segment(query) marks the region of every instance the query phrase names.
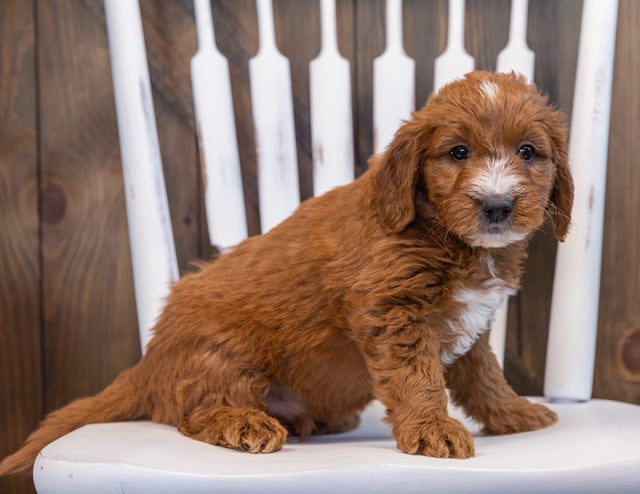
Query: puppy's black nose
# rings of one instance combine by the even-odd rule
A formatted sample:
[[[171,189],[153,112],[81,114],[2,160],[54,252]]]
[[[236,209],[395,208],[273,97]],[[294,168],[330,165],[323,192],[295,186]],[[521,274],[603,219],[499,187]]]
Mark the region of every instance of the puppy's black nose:
[[[490,198],[483,201],[480,203],[481,210],[486,220],[491,224],[500,224],[509,218],[513,210],[513,200],[508,197],[500,197],[496,198]]]

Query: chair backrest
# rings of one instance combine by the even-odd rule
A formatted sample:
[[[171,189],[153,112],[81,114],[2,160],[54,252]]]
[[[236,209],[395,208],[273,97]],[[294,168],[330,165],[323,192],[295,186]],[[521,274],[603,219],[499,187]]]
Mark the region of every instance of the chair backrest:
[[[590,399],[595,349],[609,113],[617,15],[617,1],[584,0],[572,126],[570,156],[573,163],[591,162],[592,167],[575,169],[576,191],[573,233],[558,252],[548,353],[545,395],[558,399],[583,400]],[[105,0],[123,161],[141,339],[144,348],[170,282],[178,278],[151,97],[138,3]],[[227,61],[216,47],[209,0],[195,0],[199,49],[191,64],[201,162],[206,178],[206,205],[212,242],[225,250],[243,238],[247,232]],[[277,49],[271,0],[257,0],[259,51],[248,63],[256,146],[260,219],[264,232],[290,214],[300,201],[295,127],[289,62]],[[339,54],[335,0],[321,0],[322,50],[310,65],[310,103],[314,190],[318,193],[347,182],[355,176],[350,63]],[[373,113],[374,151],[382,151],[402,119],[408,118],[415,107],[415,63],[403,50],[401,0],[386,0],[386,50],[373,61]],[[474,68],[475,61],[464,49],[465,0],[449,0],[446,50],[434,61],[434,88]],[[532,80],[534,55],[526,44],[527,0],[512,0],[509,42],[498,58],[497,71],[519,70]],[[494,322],[492,342],[499,356],[503,350],[507,308]],[[433,63],[420,58],[417,63]]]

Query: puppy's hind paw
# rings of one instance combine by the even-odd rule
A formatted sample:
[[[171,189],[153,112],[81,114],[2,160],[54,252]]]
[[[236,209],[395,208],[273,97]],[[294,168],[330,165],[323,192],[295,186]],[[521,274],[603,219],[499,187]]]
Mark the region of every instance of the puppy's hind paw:
[[[266,416],[256,418],[247,423],[231,447],[239,447],[244,450],[253,453],[268,453],[280,450],[285,442],[287,437],[287,431],[276,419]]]
[[[219,407],[198,416],[185,417],[179,425],[179,430],[188,437],[215,445],[244,450],[253,453],[271,453],[281,449],[287,439],[287,431],[276,419],[257,409],[247,408]]]
[[[543,405],[530,402],[524,398],[519,398],[516,402],[509,406],[501,409],[486,420],[485,427],[485,431],[492,434],[508,434],[538,430],[552,425],[557,422],[558,418],[556,413]]]
[[[396,437],[398,446],[404,453],[417,454],[438,458],[447,458],[464,459],[474,456],[474,444],[472,435],[460,422],[443,413],[439,413],[431,421],[423,422],[415,427],[402,428]]]

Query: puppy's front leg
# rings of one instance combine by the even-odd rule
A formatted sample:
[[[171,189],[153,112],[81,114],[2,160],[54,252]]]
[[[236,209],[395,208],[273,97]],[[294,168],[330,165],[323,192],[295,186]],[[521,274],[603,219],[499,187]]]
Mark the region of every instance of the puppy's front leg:
[[[472,456],[474,451],[473,438],[460,422],[450,417],[447,412],[447,397],[438,341],[434,334],[421,324],[411,323],[397,325],[397,319],[395,323],[368,330],[368,334],[364,340],[363,351],[372,381],[375,395],[387,408],[386,422],[390,423],[399,449],[406,453],[445,458],[466,458]]]
[[[451,392],[452,401],[463,407],[466,413],[484,425],[487,432],[498,434],[507,434],[535,430],[550,426],[557,421],[557,414],[542,405],[532,403],[515,393],[505,380],[503,373],[489,345],[489,335],[487,331],[468,352],[453,363],[446,371],[446,380]]]

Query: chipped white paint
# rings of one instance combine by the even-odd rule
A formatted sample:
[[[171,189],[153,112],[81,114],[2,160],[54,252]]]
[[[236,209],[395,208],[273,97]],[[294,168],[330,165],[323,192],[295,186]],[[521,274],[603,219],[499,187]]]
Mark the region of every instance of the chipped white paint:
[[[480,89],[482,93],[491,103],[495,102],[498,96],[499,90],[498,86],[494,83],[488,80],[484,80],[480,85]]]
[[[191,61],[191,73],[195,112],[203,178],[205,206],[210,242],[222,250],[227,249],[239,243],[247,237],[247,229],[243,190],[237,141],[228,62],[216,47],[209,0],[195,0],[195,9],[198,40],[198,51]]]
[[[313,154],[313,179],[314,195],[318,196],[331,189],[354,180],[354,160],[350,68],[350,64],[338,51],[336,24],[336,11],[335,0],[322,0],[320,4],[321,10],[322,44],[319,56],[310,62],[310,101],[311,135]]]
[[[441,353],[441,363],[446,366],[451,364],[459,357],[465,354],[488,328],[497,308],[502,304],[505,297],[513,293],[513,290],[505,286],[502,280],[494,278],[486,282],[486,288],[478,289],[461,289],[455,293],[454,300],[466,305],[458,319],[449,323],[450,330],[454,333],[456,341],[452,350]]]
[[[415,62],[403,51],[402,30],[402,0],[387,0],[386,7],[386,42],[385,51],[378,57],[374,59],[373,68],[373,116],[374,138],[374,153],[379,153],[384,150],[403,121],[408,120],[415,109]]]
[[[134,280],[134,285],[141,346],[143,353],[151,336],[151,330],[163,308],[171,285],[179,276],[157,133],[139,6],[137,1],[106,0],[104,4],[112,69],[120,146],[121,150],[126,204]]]
[[[558,245],[550,322],[544,392],[548,398],[587,400],[591,397],[597,332],[606,176],[610,110],[617,21],[617,1],[584,0],[570,139],[569,160],[574,167],[573,172],[575,191],[571,230],[566,242]]]
[[[261,227],[263,232],[268,231],[293,213],[300,201],[291,81],[289,61],[277,49],[275,38],[273,13],[271,0],[256,0],[260,45],[256,56],[250,60],[249,66],[252,108],[255,128],[256,150],[258,165],[258,183]]]

